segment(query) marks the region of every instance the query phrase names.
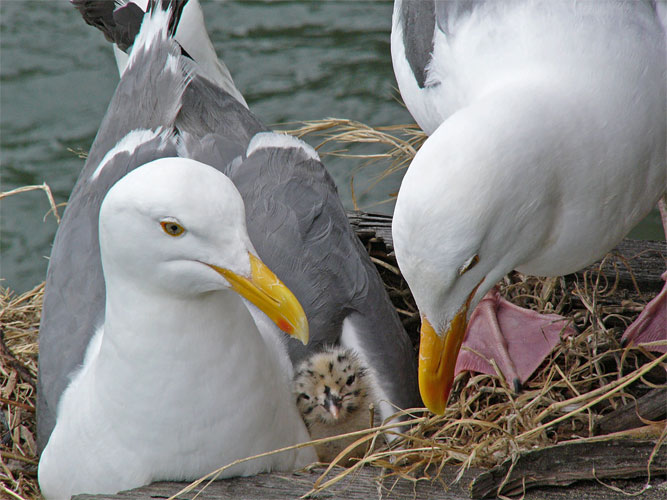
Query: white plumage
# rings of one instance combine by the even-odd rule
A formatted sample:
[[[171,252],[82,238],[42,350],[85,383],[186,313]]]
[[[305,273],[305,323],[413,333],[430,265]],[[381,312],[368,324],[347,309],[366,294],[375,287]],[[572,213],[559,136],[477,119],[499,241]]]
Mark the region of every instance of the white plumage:
[[[59,403],[56,426],[42,455],[39,471],[40,488],[47,499],[67,498],[76,493],[112,493],[162,479],[193,480],[232,461],[308,440],[308,434],[291,397],[289,374],[282,367],[289,363],[286,350],[264,340],[232,279],[256,278],[255,252],[246,233],[243,202],[231,181],[212,167],[184,158],[167,158],[151,162],[125,175],[106,195],[100,214],[100,244],[107,291],[105,323],[89,346],[82,369],[74,377]],[[303,449],[254,460],[228,469],[221,477],[252,474],[271,470],[290,470],[315,460],[313,449]],[[274,276],[266,275],[273,299],[284,298],[294,310],[294,332],[307,335],[305,316],[294,298]],[[243,294],[262,307],[251,293]]]

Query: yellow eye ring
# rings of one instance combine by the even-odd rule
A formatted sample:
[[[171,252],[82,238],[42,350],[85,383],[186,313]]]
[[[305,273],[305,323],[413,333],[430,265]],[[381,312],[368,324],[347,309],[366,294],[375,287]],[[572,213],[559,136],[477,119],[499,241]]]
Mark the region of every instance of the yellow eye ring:
[[[160,224],[163,228],[164,232],[173,237],[177,237],[181,235],[185,232],[185,228],[176,222],[172,221],[161,221]]]

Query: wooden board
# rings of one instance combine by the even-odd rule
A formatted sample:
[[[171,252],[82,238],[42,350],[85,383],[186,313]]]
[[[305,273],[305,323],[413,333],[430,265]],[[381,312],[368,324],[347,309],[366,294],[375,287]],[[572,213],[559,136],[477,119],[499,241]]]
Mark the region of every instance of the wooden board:
[[[603,480],[625,478],[642,477],[647,475],[647,466],[650,462],[652,476],[664,477],[667,472],[667,447],[663,446],[656,449],[657,439],[630,439],[616,435],[611,435],[569,441],[553,446],[527,451],[479,475],[471,484],[471,497],[476,498],[493,498],[498,491],[505,495],[520,495],[526,489],[541,485],[558,486],[566,486],[583,479],[592,479]],[[656,426],[658,437],[664,428],[663,424]],[[642,428],[637,432],[645,432]]]
[[[321,499],[352,499],[357,500],[376,499],[467,500],[471,497],[468,489],[472,478],[479,474],[480,470],[469,470],[458,484],[452,484],[456,476],[457,468],[445,468],[438,479],[431,481],[426,480],[415,482],[390,478],[380,481],[378,469],[366,468],[329,488],[310,497]],[[202,491],[198,489],[185,495],[179,495],[178,499],[192,499],[198,491],[198,500],[277,500],[298,499],[310,491],[315,480],[320,476],[322,468],[313,471],[291,474],[276,473],[244,478],[236,478],[213,482]],[[586,481],[567,488],[544,487],[525,492],[524,500],[627,500],[628,496],[592,481]],[[77,500],[133,500],[157,498],[166,498],[177,493],[186,484],[162,482],[115,495],[80,495],[73,498]],[[664,500],[667,496],[667,478],[653,479],[650,488],[639,497],[645,500]],[[645,481],[605,481],[629,492],[636,492],[642,489]]]
[[[607,434],[611,433],[639,427],[647,421],[655,421],[664,420],[667,415],[667,388],[656,388],[651,390],[641,397],[636,399],[632,399],[615,410],[607,414],[599,420],[596,425],[596,434]]]

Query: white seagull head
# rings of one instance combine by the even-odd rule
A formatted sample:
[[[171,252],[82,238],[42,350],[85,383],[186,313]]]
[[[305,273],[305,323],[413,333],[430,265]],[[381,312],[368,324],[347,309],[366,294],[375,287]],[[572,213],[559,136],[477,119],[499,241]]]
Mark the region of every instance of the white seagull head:
[[[105,279],[113,281],[114,288],[135,287],[154,295],[167,295],[184,298],[226,289],[232,289],[258,307],[282,329],[306,342],[308,338],[308,327],[302,307],[289,289],[257,257],[246,230],[244,204],[236,188],[227,177],[210,166],[186,158],[163,158],[146,164],[124,176],[107,193],[100,210],[100,242]]]

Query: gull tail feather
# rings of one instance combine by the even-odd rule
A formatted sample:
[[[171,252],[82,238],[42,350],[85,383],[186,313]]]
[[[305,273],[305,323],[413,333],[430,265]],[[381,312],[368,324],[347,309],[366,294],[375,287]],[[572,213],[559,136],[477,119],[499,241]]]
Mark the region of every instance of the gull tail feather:
[[[159,2],[152,0],[69,0],[80,13],[86,23],[99,29],[104,35],[107,40],[115,44],[121,50],[127,52],[132,46],[139,32],[146,12],[153,10],[169,11],[169,34],[173,35],[178,27],[183,10],[189,0],[163,0]]]
[[[101,30],[107,39],[114,44],[114,51],[119,72],[122,77],[130,60],[127,54],[134,45],[145,17],[146,12],[169,12],[168,25],[151,22],[156,32],[144,31],[147,40],[137,40],[136,46],[145,44],[157,35],[163,36],[166,28],[166,34],[174,38],[180,47],[183,54],[195,62],[194,66],[199,74],[219,86],[247,108],[247,104],[242,95],[235,85],[230,73],[223,61],[218,58],[205,26],[203,13],[198,0],[70,0],[87,23]]]
[[[173,127],[182,106],[184,94],[196,70],[194,62],[183,55],[180,47],[170,35],[170,28],[173,18],[171,5],[165,10],[159,3],[143,19],[140,30],[132,47],[129,64],[123,74],[98,132],[98,140],[93,144],[86,167],[98,165],[104,155],[120,140],[134,130],[141,129],[147,130],[168,129]]]

